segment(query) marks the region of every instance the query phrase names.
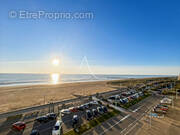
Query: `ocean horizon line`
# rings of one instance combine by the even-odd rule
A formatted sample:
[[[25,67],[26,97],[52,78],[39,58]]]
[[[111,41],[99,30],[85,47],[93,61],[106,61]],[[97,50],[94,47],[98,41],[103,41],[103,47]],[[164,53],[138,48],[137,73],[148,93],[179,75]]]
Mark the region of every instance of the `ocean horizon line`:
[[[3,86],[10,86],[25,85],[44,84],[59,84],[66,83],[85,82],[100,81],[117,80],[139,78],[146,78],[163,77],[175,77],[177,76],[169,75],[120,75],[116,74],[118,75],[96,74],[57,74],[58,73],[52,74],[33,74],[11,73],[0,73],[0,87]]]
[[[179,76],[175,74],[131,74],[133,73],[125,74],[118,73],[116,74],[109,74],[103,73],[105,74],[97,73],[93,74],[87,73],[82,74],[80,73],[61,73],[57,72],[47,73],[12,73],[14,72],[10,73],[1,73],[0,71],[0,74],[43,74],[48,75],[56,73],[62,75],[129,75],[134,76],[132,75],[137,76],[152,76],[150,75],[155,76]]]

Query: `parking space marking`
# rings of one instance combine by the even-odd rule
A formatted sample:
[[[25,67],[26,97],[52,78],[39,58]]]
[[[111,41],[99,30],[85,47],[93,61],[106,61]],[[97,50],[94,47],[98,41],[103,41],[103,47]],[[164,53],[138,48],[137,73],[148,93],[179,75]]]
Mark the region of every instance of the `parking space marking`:
[[[130,114],[127,115],[120,120],[120,122],[121,122],[130,116]]]
[[[101,133],[99,134],[102,135],[109,130],[121,122],[126,119],[131,115],[129,114],[127,115],[121,119],[121,120],[117,122],[113,125],[108,128]]]
[[[124,135],[127,135],[133,128],[134,130],[134,127],[139,123],[135,123]]]
[[[124,128],[121,132],[122,133],[128,128]]]
[[[134,110],[131,112],[136,112],[141,108],[145,105],[143,105]]]

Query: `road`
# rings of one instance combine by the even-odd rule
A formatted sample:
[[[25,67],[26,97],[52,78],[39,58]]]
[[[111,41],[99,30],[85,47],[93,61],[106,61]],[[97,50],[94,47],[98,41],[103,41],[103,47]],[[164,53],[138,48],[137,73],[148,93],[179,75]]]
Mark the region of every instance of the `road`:
[[[159,103],[160,99],[161,98],[156,96],[153,96],[149,97],[136,104],[129,109],[129,114],[126,115],[122,117],[123,116],[119,115],[110,119],[98,126],[83,134],[86,135],[117,135],[122,134],[126,135],[129,134],[129,135],[134,133],[135,132],[134,130],[139,128],[142,126],[140,122],[139,121],[147,112],[149,110],[155,105]]]

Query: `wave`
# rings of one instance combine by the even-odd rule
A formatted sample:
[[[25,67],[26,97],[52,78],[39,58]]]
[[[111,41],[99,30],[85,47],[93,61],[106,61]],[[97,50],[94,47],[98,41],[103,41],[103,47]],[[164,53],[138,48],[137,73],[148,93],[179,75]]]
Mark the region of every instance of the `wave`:
[[[33,84],[52,84],[52,81],[51,74],[0,74],[0,86],[10,86]],[[96,81],[101,80],[99,81],[108,80],[116,80],[120,79],[137,78],[143,78],[160,77],[169,77],[166,75],[101,75],[103,74],[99,75],[81,74],[62,74],[57,82],[60,83],[66,83],[71,82],[69,83],[76,82],[81,82]]]

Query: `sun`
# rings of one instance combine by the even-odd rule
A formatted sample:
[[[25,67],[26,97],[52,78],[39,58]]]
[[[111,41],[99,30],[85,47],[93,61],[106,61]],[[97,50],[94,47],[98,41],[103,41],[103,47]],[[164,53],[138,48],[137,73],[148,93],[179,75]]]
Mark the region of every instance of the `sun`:
[[[53,59],[52,64],[56,66],[59,65],[59,60],[57,59]]]

